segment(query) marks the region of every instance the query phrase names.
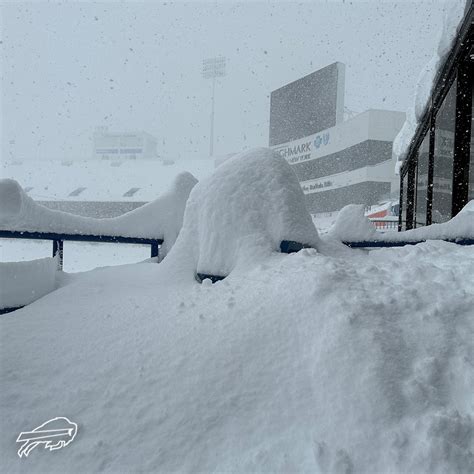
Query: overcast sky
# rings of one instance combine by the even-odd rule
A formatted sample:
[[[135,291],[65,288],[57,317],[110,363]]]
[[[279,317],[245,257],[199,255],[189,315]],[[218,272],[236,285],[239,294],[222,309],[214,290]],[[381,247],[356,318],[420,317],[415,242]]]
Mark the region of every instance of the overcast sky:
[[[2,155],[8,158],[12,152],[20,159],[81,158],[91,156],[91,136],[95,126],[106,125],[112,130],[144,130],[158,137],[160,153],[167,157],[206,156],[208,152],[211,84],[201,77],[202,59],[221,54],[227,58],[227,76],[219,81],[216,90],[216,155],[268,144],[269,100],[272,90],[333,62],[340,61],[346,64],[346,106],[358,113],[371,107],[405,111],[412,101],[413,89],[421,69],[430,58],[438,41],[444,12],[451,2],[436,1],[368,2],[335,0],[306,2],[216,2],[168,3],[152,2],[12,2],[2,4],[2,104]]]

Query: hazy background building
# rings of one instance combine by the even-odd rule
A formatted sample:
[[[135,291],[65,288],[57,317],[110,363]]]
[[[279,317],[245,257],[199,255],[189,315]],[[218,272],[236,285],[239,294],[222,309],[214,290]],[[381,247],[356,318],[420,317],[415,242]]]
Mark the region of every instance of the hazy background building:
[[[392,144],[404,121],[405,113],[386,110],[368,110],[343,121],[345,84],[344,64],[337,62],[273,91],[270,110],[270,145],[291,164],[300,181],[310,212],[314,214],[338,211],[347,204],[356,203],[368,206],[376,204],[382,199],[388,199],[395,191],[398,180],[394,173],[394,162],[392,158]]]
[[[93,157],[108,160],[121,159],[158,159],[157,148],[157,141],[155,137],[148,133],[143,131],[133,132],[110,132],[107,127],[97,127],[93,135]]]

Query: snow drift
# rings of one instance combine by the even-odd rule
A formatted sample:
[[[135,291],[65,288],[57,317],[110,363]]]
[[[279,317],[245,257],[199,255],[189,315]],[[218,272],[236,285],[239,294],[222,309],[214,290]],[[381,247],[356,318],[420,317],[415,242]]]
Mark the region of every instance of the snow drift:
[[[343,474],[365,472],[470,473],[474,471],[474,407],[472,393],[474,382],[474,287],[472,283],[473,249],[441,241],[365,253],[324,243],[319,237],[304,206],[301,189],[288,164],[269,150],[257,150],[234,157],[220,166],[212,177],[194,186],[187,203],[182,231],[166,259],[160,265],[140,264],[98,269],[61,278],[59,289],[0,320],[0,418],[0,470],[4,472],[307,472]],[[52,453],[37,448],[27,460],[17,457],[16,436],[58,416],[64,416],[78,425],[78,436],[68,447]],[[192,272],[198,270],[232,272],[230,277],[213,285],[195,283]],[[282,238],[317,246],[288,256],[277,252]],[[19,208],[12,199],[12,210],[4,213],[16,216]],[[471,204],[462,214],[472,214]]]
[[[362,241],[374,239],[376,238],[378,234],[374,226],[365,215],[363,205],[352,204],[346,206],[339,211],[335,222],[328,232],[328,237],[343,241]]]
[[[220,165],[211,176],[201,181],[191,192],[186,208],[182,231],[176,243],[175,255],[180,255],[179,260],[185,260],[192,272],[215,275],[227,276],[235,267],[249,267],[275,251],[280,251],[280,243],[284,240],[293,241],[313,247],[317,247],[319,240],[317,231],[305,206],[304,196],[297,178],[290,166],[279,154],[269,149],[261,148],[241,153],[229,159]]]
[[[327,237],[343,241],[351,242],[376,240],[381,241],[394,242],[407,241],[407,242],[431,240],[451,240],[474,239],[474,200],[468,203],[457,215],[447,222],[425,226],[402,232],[377,232],[374,226],[364,214],[363,206],[359,205],[350,205],[346,206],[340,211],[334,224],[327,233]]]
[[[402,241],[404,237],[408,240],[448,239],[474,239],[474,199],[466,204],[464,208],[455,216],[450,220],[446,222],[410,230],[405,232],[394,233],[394,238]]]
[[[26,305],[51,292],[56,288],[56,280],[57,258],[44,258],[38,260],[19,262],[0,262],[0,309],[17,307]]]
[[[430,473],[471,473],[474,468],[473,342],[474,338],[474,288],[472,281],[473,249],[443,242],[428,242],[420,245],[362,253],[355,251],[330,257],[310,248],[289,256],[273,252],[264,262],[214,285],[199,285],[171,262],[172,251],[161,265],[140,264],[100,269],[70,277],[68,284],[19,311],[0,318],[0,419],[0,467],[3,472],[201,472]],[[31,429],[56,416],[64,416],[78,424],[78,437],[66,448],[53,453],[37,449],[26,460],[17,458],[15,440],[20,432]]]
[[[114,235],[126,237],[143,237],[164,239],[162,250],[164,256],[173,245],[181,228],[185,206],[190,192],[197,181],[190,173],[184,172],[177,176],[170,190],[155,200],[119,217],[100,219],[84,217],[49,209],[35,202],[27,195],[16,181],[9,179],[0,179],[0,228],[7,230],[46,232],[90,235]]]

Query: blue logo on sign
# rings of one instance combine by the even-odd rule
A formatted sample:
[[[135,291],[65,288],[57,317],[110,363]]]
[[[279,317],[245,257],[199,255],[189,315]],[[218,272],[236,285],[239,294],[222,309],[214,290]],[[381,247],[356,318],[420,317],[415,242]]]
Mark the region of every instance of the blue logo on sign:
[[[316,136],[313,143],[316,149],[320,148],[321,145],[327,145],[329,142],[329,137],[330,139],[329,133],[324,133],[324,134]]]

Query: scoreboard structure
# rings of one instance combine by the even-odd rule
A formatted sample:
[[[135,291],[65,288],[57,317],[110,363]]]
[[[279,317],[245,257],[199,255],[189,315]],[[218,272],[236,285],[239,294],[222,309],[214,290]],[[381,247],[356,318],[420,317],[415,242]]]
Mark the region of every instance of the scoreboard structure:
[[[273,146],[289,142],[312,135],[332,127],[343,121],[344,105],[345,67],[344,63],[336,62],[271,92],[270,119],[269,146]]]

